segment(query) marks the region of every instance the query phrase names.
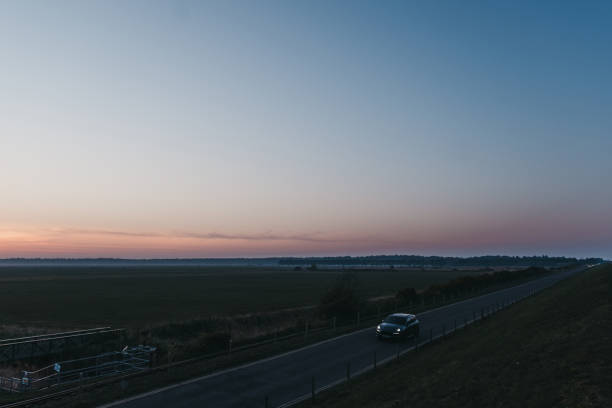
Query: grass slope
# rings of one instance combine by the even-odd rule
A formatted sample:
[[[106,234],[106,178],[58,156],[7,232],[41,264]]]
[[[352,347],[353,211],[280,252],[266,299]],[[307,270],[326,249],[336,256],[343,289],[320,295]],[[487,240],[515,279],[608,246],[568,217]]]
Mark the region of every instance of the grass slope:
[[[316,406],[323,408],[374,407],[568,407],[612,407],[612,264],[606,264],[567,280],[535,297],[530,298],[491,318],[415,354],[411,353],[398,363],[394,363],[357,379],[348,386],[341,386],[318,396]],[[312,406],[310,401],[300,407]]]

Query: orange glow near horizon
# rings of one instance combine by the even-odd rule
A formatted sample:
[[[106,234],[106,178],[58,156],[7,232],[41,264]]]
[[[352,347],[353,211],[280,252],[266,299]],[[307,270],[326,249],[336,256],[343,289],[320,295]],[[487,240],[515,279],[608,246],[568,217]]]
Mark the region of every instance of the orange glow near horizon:
[[[310,235],[286,234],[236,234],[177,232],[170,233],[122,231],[91,229],[31,228],[0,229],[0,258],[35,257],[64,258],[194,258],[341,255],[356,255],[392,253],[449,254],[471,254],[502,253],[495,248],[511,248],[528,255],[535,253],[522,249],[545,241],[558,247],[564,245],[564,235],[552,231],[552,235],[539,233],[533,230],[522,230],[506,231],[500,236],[499,231],[475,230],[452,234],[414,238],[407,235],[391,237],[368,235],[333,236],[320,234]],[[518,243],[525,246],[519,248]]]

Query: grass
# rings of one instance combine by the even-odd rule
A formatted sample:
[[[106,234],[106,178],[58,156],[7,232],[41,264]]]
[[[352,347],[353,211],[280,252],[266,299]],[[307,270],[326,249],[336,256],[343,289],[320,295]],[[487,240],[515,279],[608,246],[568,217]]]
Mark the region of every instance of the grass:
[[[2,302],[0,321],[4,326],[61,329],[91,327],[106,325],[118,327],[144,327],[158,323],[183,321],[211,316],[264,312],[315,305],[342,271],[338,270],[304,271],[259,268],[205,267],[154,267],[98,268],[76,267],[65,268],[47,267],[2,267],[0,271],[0,298]],[[398,289],[406,287],[424,288],[433,283],[443,282],[463,275],[481,273],[477,271],[409,270],[356,271],[361,282],[362,294],[367,297],[394,294]]]
[[[607,264],[571,278],[480,323],[454,335],[448,340],[436,343],[416,354],[410,353],[400,361],[353,380],[349,386],[341,386],[318,395],[316,406],[322,408],[375,407],[379,408],[409,407],[607,407],[612,405],[612,264]],[[313,403],[305,402],[300,407],[309,407]]]

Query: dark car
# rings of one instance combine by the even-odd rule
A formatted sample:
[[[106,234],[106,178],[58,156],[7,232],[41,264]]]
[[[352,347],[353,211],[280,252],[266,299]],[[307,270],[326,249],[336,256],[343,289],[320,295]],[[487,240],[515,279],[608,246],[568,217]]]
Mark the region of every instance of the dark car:
[[[409,337],[419,337],[419,321],[415,315],[402,313],[396,313],[388,316],[377,326],[376,331],[377,337],[379,340],[386,339],[405,339]]]

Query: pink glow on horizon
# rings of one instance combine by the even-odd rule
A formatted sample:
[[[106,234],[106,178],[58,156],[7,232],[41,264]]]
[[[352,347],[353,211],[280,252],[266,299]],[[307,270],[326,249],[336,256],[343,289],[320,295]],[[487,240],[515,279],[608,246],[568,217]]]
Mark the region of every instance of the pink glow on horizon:
[[[389,253],[410,253],[450,255],[495,253],[534,254],[543,253],[548,248],[566,248],[568,256],[581,256],[573,253],[580,248],[580,243],[586,243],[596,240],[612,241],[609,233],[603,229],[588,225],[577,227],[558,225],[536,225],[525,222],[515,223],[514,227],[498,225],[461,230],[432,233],[427,236],[406,233],[393,235],[373,234],[330,235],[320,234],[237,234],[181,232],[177,233],[73,229],[10,229],[0,230],[0,258],[23,257],[61,257],[182,258],[213,257],[315,256],[320,255],[359,255]]]

